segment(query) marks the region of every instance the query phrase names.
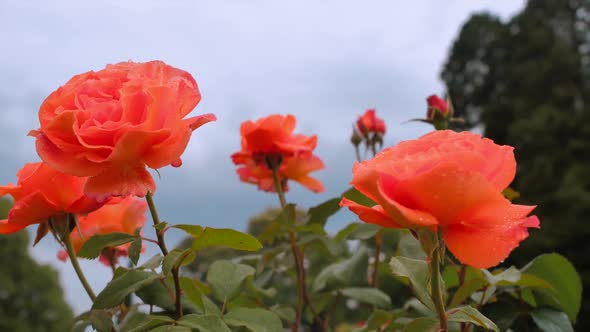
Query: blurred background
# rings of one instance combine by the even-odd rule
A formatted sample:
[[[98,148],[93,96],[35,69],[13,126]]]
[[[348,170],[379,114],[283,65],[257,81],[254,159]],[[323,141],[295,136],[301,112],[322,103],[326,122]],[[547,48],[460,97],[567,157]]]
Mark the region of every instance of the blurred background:
[[[162,169],[155,198],[163,219],[176,223],[191,223],[244,230],[249,218],[276,204],[276,198],[239,182],[229,156],[239,149],[239,125],[243,121],[275,113],[293,113],[298,119],[297,132],[319,135],[318,153],[327,167],[315,175],[326,185],[326,192],[315,196],[293,184],[287,198],[307,208],[346,191],[355,154],[349,140],[352,122],[368,108],[374,108],[387,123],[386,147],[431,131],[428,125],[403,121],[425,116],[427,95],[451,93],[457,114],[468,120],[466,127],[494,139],[497,143],[514,145],[519,168],[513,187],[522,194],[519,203],[537,204],[541,224],[506,263],[521,266],[541,252],[558,252],[569,258],[583,275],[584,285],[590,287],[590,260],[586,257],[590,247],[590,227],[586,220],[590,210],[590,0],[472,1],[425,1],[411,4],[389,1],[354,2],[350,1],[302,1],[280,4],[269,1],[198,2],[194,1],[106,1],[84,4],[66,1],[37,2],[0,0],[0,124],[1,184],[16,181],[15,173],[24,163],[38,161],[33,139],[25,134],[38,126],[37,109],[45,97],[75,74],[103,68],[108,63],[159,59],[194,74],[204,98],[194,113],[216,113],[218,121],[196,130],[179,169]],[[90,305],[70,265],[57,260],[58,245],[49,236],[32,248],[28,232],[0,238],[0,331],[64,331],[72,315],[83,312]],[[82,265],[95,289],[101,289],[112,276],[109,268],[87,260]],[[334,232],[355,218],[343,210],[327,226]],[[584,304],[576,330],[590,330],[590,321],[583,314],[590,311],[590,297]],[[172,244],[182,241],[178,233]],[[148,248],[147,258],[156,249]],[[9,207],[3,202],[2,213]]]

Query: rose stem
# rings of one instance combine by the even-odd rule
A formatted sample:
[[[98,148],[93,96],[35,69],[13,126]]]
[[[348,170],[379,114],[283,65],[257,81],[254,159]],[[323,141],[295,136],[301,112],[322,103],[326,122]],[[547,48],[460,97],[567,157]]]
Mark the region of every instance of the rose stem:
[[[447,331],[447,319],[441,286],[442,286],[441,279],[440,269],[441,265],[441,252],[442,248],[440,248],[442,242],[441,242],[439,238],[440,234],[437,239],[436,247],[432,253],[431,262],[431,289],[432,297],[439,319],[440,323],[440,327],[442,331]]]
[[[297,277],[298,293],[298,302],[295,322],[292,328],[293,331],[298,331],[302,313],[303,305],[306,301],[309,308],[317,321],[320,322],[319,316],[313,307],[307,293],[306,288],[305,273],[303,261],[303,251],[298,246],[296,240],[296,236],[293,231],[289,231],[289,237],[294,258]],[[272,170],[275,186],[282,209],[284,209],[287,205],[285,197],[280,180],[278,167],[275,163],[269,162],[270,167]]]
[[[68,227],[66,227],[66,231],[64,233],[64,241],[66,248],[68,254],[72,265],[78,277],[89,297],[94,302],[96,298],[95,294],[83,273],[80,266],[78,261],[77,256],[74,250],[71,242],[70,231],[70,226],[72,222],[76,225],[76,215],[72,214],[68,214],[67,220],[68,222]]]
[[[151,192],[148,191],[146,195],[146,200],[152,217],[153,223],[156,228],[157,241],[163,255],[166,256],[168,255],[168,250],[165,243],[164,237],[162,232],[158,231],[157,227],[160,223],[160,221],[154,201]],[[176,266],[171,269],[171,271],[175,287],[175,307],[177,318],[181,318],[183,314],[181,298],[181,289],[179,277],[179,268]]]

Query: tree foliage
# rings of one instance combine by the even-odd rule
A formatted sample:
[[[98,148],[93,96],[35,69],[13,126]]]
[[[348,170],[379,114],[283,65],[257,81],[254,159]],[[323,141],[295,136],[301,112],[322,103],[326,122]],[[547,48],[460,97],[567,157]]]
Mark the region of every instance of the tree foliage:
[[[466,118],[470,127],[482,125],[486,135],[501,144],[509,144],[515,147],[519,168],[513,186],[529,201],[539,205],[535,213],[541,218],[541,228],[510,256],[512,263],[524,264],[528,258],[540,252],[556,251],[571,259],[582,275],[585,288],[590,287],[590,262],[586,256],[590,246],[587,239],[590,235],[590,227],[586,219],[590,212],[590,100],[590,0],[570,0],[564,1],[537,0],[529,2],[521,12],[506,23],[490,14],[475,14],[465,23],[454,44],[441,75],[453,100],[457,114]],[[590,319],[581,317],[578,327],[582,330],[590,329]],[[582,311],[590,311],[590,298],[586,297]]]
[[[29,256],[28,251],[30,242],[27,231],[22,231],[17,233],[0,237],[0,264],[3,268],[0,273],[0,331],[29,332],[59,332],[69,330],[72,318],[72,311],[65,302],[56,271],[45,265],[40,265]],[[10,204],[9,200],[1,199],[0,204],[0,219],[5,218]]]

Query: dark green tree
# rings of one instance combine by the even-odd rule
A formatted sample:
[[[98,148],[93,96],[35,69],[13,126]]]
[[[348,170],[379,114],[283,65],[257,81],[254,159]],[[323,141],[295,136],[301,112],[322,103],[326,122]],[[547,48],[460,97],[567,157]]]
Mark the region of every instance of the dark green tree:
[[[30,243],[27,231],[21,231],[14,234],[0,236],[0,264],[2,268],[0,274],[0,331],[25,332],[60,332],[69,331],[73,316],[71,309],[65,302],[56,271],[51,267],[39,264],[32,259],[28,253]],[[0,198],[0,219],[4,219],[10,206],[10,201]]]
[[[451,50],[441,75],[453,99],[457,115],[466,117],[469,127],[482,126],[486,135],[499,143],[514,146],[518,164],[517,177],[512,186],[522,194],[519,203],[538,204],[535,213],[541,218],[541,231],[532,230],[530,237],[512,254],[509,263],[522,265],[541,252],[557,251],[570,259],[582,275],[585,290],[590,288],[590,261],[587,256],[590,246],[590,225],[587,221],[590,209],[590,0],[531,0],[521,12],[505,23],[490,14],[476,14],[465,23]],[[580,315],[577,329],[590,331],[590,318]],[[590,297],[586,296],[581,312],[590,312]]]

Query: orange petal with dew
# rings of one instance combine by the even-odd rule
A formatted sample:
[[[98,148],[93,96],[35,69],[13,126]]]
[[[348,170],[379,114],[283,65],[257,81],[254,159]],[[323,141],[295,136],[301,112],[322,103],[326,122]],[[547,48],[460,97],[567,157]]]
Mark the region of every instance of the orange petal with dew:
[[[423,173],[409,179],[399,181],[387,176],[382,177],[384,193],[389,199],[394,200],[410,208],[427,212],[437,218],[442,226],[449,225],[460,222],[473,211],[485,206],[497,209],[506,209],[510,204],[498,190],[484,177],[478,172],[460,169],[455,162],[442,163]]]
[[[156,187],[152,177],[143,165],[130,166],[128,165],[122,165],[118,167],[114,166],[108,168],[102,173],[96,176],[90,177],[87,181],[84,188],[85,193],[90,197],[99,201],[104,201],[112,196],[125,196],[132,195],[140,197],[144,197],[148,191],[152,193],[155,192]]]
[[[511,227],[507,227],[500,225],[493,227],[476,227],[468,225],[454,225],[450,227],[444,228],[443,233],[444,239],[450,252],[460,261],[465,264],[478,268],[489,268],[497,265],[507,258],[511,251],[518,246],[521,241],[528,237],[528,227],[539,228],[539,220],[535,215],[531,217],[520,219],[517,224],[511,223]]]

